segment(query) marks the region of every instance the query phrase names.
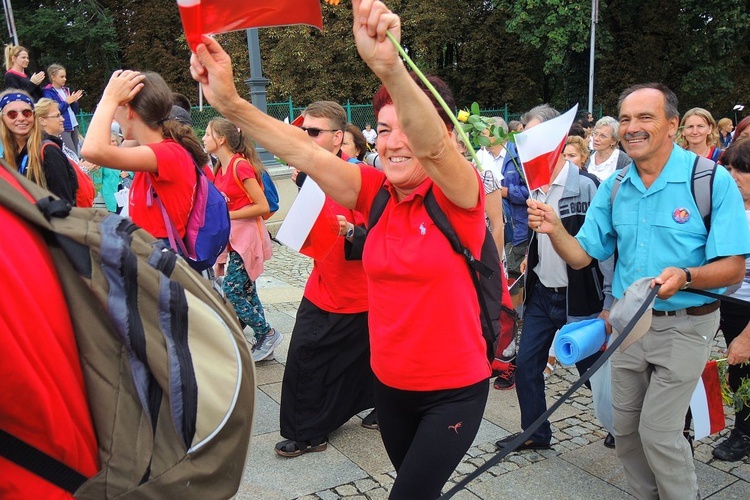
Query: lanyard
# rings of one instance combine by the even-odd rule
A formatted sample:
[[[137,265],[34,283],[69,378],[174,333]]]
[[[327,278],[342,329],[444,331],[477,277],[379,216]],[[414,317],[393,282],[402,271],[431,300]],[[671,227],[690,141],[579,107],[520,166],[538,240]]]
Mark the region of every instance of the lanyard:
[[[27,167],[28,159],[28,155],[24,155],[22,159],[21,163],[18,169],[18,172],[22,175],[26,176]]]

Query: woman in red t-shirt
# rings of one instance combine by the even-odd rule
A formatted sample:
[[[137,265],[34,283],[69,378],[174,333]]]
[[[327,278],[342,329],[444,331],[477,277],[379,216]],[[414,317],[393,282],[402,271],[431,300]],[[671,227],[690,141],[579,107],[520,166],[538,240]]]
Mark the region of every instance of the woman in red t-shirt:
[[[227,298],[234,307],[240,321],[254,330],[255,343],[252,349],[252,358],[257,362],[269,357],[282,340],[282,335],[270,326],[266,320],[263,307],[257,293],[255,281],[263,270],[263,262],[271,256],[272,250],[269,237],[261,216],[269,213],[269,204],[263,192],[260,166],[261,162],[251,141],[244,137],[235,125],[222,117],[209,121],[203,140],[206,151],[216,156],[218,161],[214,169],[214,183],[227,199],[231,223],[227,262],[222,287]]]
[[[135,172],[130,192],[129,215],[134,222],[157,238],[168,238],[165,220],[158,203],[153,200],[150,191],[151,185],[165,208],[180,237],[184,237],[187,221],[192,205],[196,182],[195,164],[206,165],[208,158],[191,128],[169,118],[172,107],[172,93],[162,77],[156,73],[118,70],[114,72],[94,113],[82,150],[82,157],[97,165],[106,165],[111,168]],[[133,147],[117,147],[110,143],[111,124],[114,118],[119,124],[126,140],[135,141]]]

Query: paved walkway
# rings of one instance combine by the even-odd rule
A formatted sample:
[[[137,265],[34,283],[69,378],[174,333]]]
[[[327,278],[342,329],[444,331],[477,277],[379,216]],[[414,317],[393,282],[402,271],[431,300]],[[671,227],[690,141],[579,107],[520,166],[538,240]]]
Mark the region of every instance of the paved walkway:
[[[252,444],[245,475],[236,499],[290,499],[386,499],[395,474],[377,432],[359,426],[364,413],[354,417],[340,429],[329,436],[329,445],[326,451],[288,459],[278,457],[274,451],[274,444],[282,439],[279,433],[279,407],[282,376],[295,315],[312,262],[288,249],[276,247],[276,253],[258,282],[259,292],[271,324],[286,336],[276,352],[275,360],[260,362],[256,367],[257,392]],[[619,499],[632,498],[614,451],[603,447],[602,441],[606,433],[598,424],[593,415],[591,393],[583,387],[553,415],[553,449],[539,452],[527,451],[514,453],[474,481],[454,498],[461,500],[474,499]],[[519,430],[520,417],[515,390],[501,391],[491,389],[483,421],[474,443],[452,477],[452,481],[459,480],[495,455],[494,441]],[[703,498],[747,500],[750,496],[750,459],[733,463],[714,460],[711,455],[713,439],[707,438],[696,445],[696,468]],[[548,401],[552,402],[576,380],[575,372],[558,366],[547,384]]]

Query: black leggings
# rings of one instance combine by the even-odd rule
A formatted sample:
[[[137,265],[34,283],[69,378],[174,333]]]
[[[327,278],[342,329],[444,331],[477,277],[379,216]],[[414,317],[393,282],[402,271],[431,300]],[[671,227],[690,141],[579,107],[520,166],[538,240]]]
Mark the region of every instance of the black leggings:
[[[489,385],[487,379],[463,388],[432,391],[408,391],[391,388],[375,380],[375,402],[381,434],[388,455],[397,472],[397,476],[389,498],[414,500],[438,498],[444,485],[471,445],[480,426],[488,395]]]

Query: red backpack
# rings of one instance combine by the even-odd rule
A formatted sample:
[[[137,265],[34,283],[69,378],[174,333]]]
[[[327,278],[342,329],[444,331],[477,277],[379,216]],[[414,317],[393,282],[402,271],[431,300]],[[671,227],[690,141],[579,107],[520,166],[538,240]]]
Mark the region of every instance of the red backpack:
[[[66,156],[76,175],[78,186],[76,193],[76,206],[82,208],[88,208],[93,207],[93,202],[95,195],[95,190],[93,181],[82,169],[77,163]],[[61,150],[61,148],[52,140],[47,139],[43,141],[41,153],[41,160],[44,161],[44,150],[49,144]]]

